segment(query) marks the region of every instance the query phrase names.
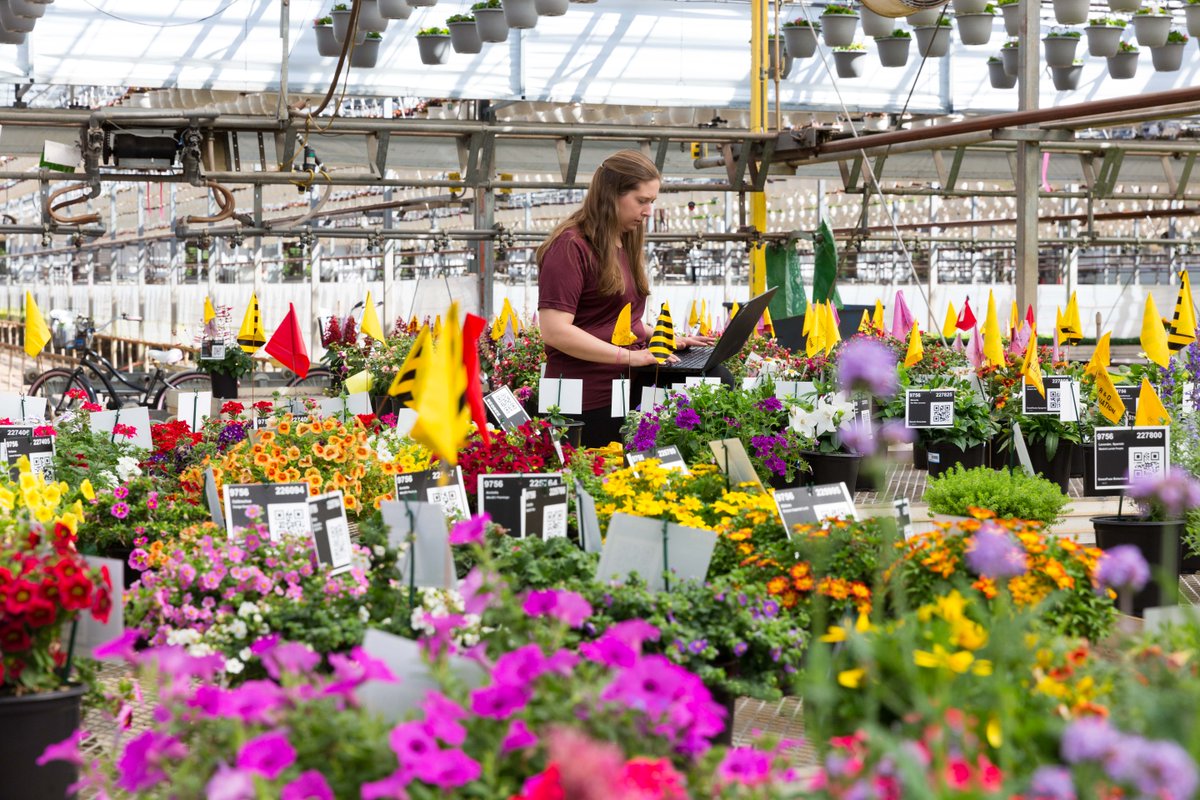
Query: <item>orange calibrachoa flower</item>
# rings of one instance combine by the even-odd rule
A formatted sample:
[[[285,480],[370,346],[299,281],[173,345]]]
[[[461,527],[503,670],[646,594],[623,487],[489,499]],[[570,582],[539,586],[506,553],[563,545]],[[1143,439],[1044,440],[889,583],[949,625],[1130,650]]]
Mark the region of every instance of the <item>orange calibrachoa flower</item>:
[[[352,418],[344,423],[334,417],[296,421],[286,414],[273,431],[263,431],[231,447],[222,456],[186,471],[180,480],[190,487],[204,487],[203,471],[211,465],[219,492],[228,483],[306,482],[311,496],[338,489],[343,490],[347,511],[355,517],[365,508],[377,508],[379,499],[392,496],[395,473],[426,469],[430,460],[428,452],[416,445],[406,448],[394,460],[384,461],[372,444],[371,433],[359,418]],[[197,494],[197,502],[204,499]]]

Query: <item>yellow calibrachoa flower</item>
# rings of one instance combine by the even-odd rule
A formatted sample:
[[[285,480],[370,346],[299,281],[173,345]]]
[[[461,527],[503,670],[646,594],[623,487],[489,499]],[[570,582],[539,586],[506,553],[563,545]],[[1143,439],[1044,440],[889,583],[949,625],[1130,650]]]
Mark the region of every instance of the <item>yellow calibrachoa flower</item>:
[[[837,677],[838,684],[846,688],[855,689],[859,688],[866,674],[864,667],[840,671]]]
[[[961,674],[966,673],[976,659],[971,652],[964,650],[952,653],[948,651],[940,644],[935,644],[932,652],[921,650],[915,650],[913,654],[914,663],[919,667],[937,669],[947,669],[955,673]]]

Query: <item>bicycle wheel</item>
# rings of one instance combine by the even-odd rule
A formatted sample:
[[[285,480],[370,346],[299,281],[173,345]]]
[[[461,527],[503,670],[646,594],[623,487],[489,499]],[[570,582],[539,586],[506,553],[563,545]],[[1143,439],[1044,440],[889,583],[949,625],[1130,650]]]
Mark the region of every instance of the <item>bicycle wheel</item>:
[[[153,409],[162,410],[166,408],[167,395],[169,390],[174,390],[186,392],[198,392],[211,391],[212,387],[211,377],[208,373],[197,371],[191,371],[172,375],[164,380],[165,386],[157,395],[152,405]]]
[[[301,378],[294,376],[288,384],[289,387],[303,387],[309,389],[324,391],[333,388],[334,382],[334,374],[331,370],[321,367],[317,367],[309,370],[305,378]]]
[[[92,385],[85,376],[67,368],[52,368],[37,376],[31,384],[28,393],[31,396],[45,397],[47,406],[46,413],[48,419],[53,419],[79,407],[84,400],[95,403],[98,397]],[[68,397],[67,392],[72,389],[78,389],[83,391],[85,395],[83,399]]]

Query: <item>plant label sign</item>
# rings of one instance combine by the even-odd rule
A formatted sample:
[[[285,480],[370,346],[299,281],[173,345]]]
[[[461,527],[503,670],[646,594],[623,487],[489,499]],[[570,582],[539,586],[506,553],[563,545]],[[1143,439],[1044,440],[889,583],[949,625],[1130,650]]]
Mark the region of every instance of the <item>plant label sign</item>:
[[[897,527],[906,542],[915,535],[911,515],[911,506],[908,498],[900,498],[893,501],[893,507],[896,515]]]
[[[567,515],[568,511],[567,490],[565,484],[544,488],[524,489],[521,494],[522,515],[521,537],[539,536],[544,540],[567,537]]]
[[[435,503],[402,500],[381,502],[380,509],[383,520],[388,529],[389,546],[402,550],[397,561],[398,575],[403,586],[448,589],[457,589],[457,578],[443,508]]]
[[[602,539],[596,507],[595,500],[586,490],[580,482],[576,480],[575,484],[580,542],[584,551],[590,553],[600,553],[602,548]]]
[[[1140,394],[1140,385],[1116,385],[1115,387],[1118,396],[1124,404],[1125,408],[1125,417],[1124,422],[1129,426],[1136,417],[1136,413],[1138,401]]]
[[[351,565],[352,551],[351,539],[342,490],[335,491],[312,497],[308,501],[312,536],[320,565],[330,569],[330,575],[337,575],[349,570]]]
[[[1138,427],[1134,428],[1096,428],[1094,434],[1095,474],[1094,489],[1128,489],[1133,479],[1165,476],[1170,464],[1170,439],[1168,427]]]
[[[370,397],[367,392],[359,392],[343,396],[318,398],[318,413],[323,417],[335,417],[346,423],[351,416],[369,415],[373,413]]]
[[[502,429],[508,431],[514,431],[522,425],[530,421],[530,417],[515,396],[510,387],[503,386],[484,397],[484,403],[493,418]]]
[[[451,469],[442,463],[432,469],[420,472],[402,473],[395,476],[395,499],[433,503],[442,507],[447,515],[456,514],[464,518],[469,516],[466,493],[460,466]]]
[[[521,531],[523,524],[523,507],[522,494],[527,490],[543,489],[565,485],[562,475],[558,473],[532,473],[526,474],[514,473],[482,474],[478,476],[477,489],[480,513],[487,513],[495,523],[502,526],[514,534]]]
[[[46,398],[8,393],[1,393],[0,398],[0,419],[7,419],[16,424],[34,420],[41,421],[45,419],[46,405]]]
[[[9,466],[12,479],[17,481],[19,473],[17,462],[22,455],[26,456],[29,460],[31,471],[35,474],[39,474],[47,481],[54,481],[54,466],[55,440],[53,435],[35,435],[35,426],[0,426],[0,455]]]
[[[545,414],[550,412],[551,407],[557,407],[561,414],[582,414],[582,403],[583,383],[582,379],[550,378],[543,377],[540,382],[538,395],[539,413]]]
[[[151,427],[148,408],[143,407],[126,408],[92,413],[90,420],[91,429],[95,432],[109,434],[111,442],[123,442],[142,449],[152,450]]]
[[[776,490],[774,497],[780,517],[789,536],[796,525],[815,524],[829,518],[844,518],[856,516],[857,511],[850,493],[844,483],[840,483]]]
[[[226,346],[225,342],[211,339],[204,339],[201,343],[201,348],[199,358],[202,361],[217,361],[224,360],[226,353]]]
[[[200,429],[212,414],[212,391],[206,392],[176,392],[177,419],[186,422],[193,432]]]
[[[649,459],[656,459],[660,462],[660,466],[665,469],[676,469],[685,474],[690,474],[685,461],[677,447],[672,445],[660,447],[638,452],[627,453],[627,463],[631,467],[642,461]]]
[[[910,389],[906,392],[905,415],[905,426],[910,429],[948,427],[953,427],[954,421],[955,389],[916,390]]]
[[[225,527],[225,519],[222,509],[220,497],[217,487],[213,469],[210,467],[205,470],[204,477],[204,487],[206,503],[212,519],[217,526],[223,528]]]
[[[687,527],[667,521],[618,513],[611,518],[596,574],[596,580],[603,583],[623,579],[635,572],[644,579],[652,592],[670,589],[663,573],[669,570],[676,578],[703,580],[706,576],[716,542],[716,532]]]
[[[1036,387],[1022,379],[1022,413],[1028,415],[1061,415],[1064,403],[1071,401],[1072,397],[1069,393],[1072,380],[1069,376],[1043,375],[1043,382],[1045,393],[1045,397],[1039,394]]]
[[[110,594],[112,605],[107,622],[103,623],[96,620],[89,614],[81,614],[78,618],[75,646],[81,652],[92,658],[95,649],[118,639],[124,634],[124,572],[127,566],[124,560],[85,555],[84,558],[90,567],[107,570],[112,589]]]
[[[728,478],[729,484],[734,487],[747,483],[756,485],[761,490],[765,492],[764,488],[741,440],[737,438],[712,441],[708,443],[715,457],[717,466]]]
[[[283,536],[308,536],[311,531],[311,519],[308,502],[310,486],[306,483],[276,483],[272,484],[233,484],[225,486],[225,526],[232,536],[236,530],[254,524],[266,523],[272,541],[280,541]]]
[[[818,395],[814,381],[805,381],[776,380],[774,386],[774,393],[776,398],[780,400],[797,400],[803,398],[812,398]]]

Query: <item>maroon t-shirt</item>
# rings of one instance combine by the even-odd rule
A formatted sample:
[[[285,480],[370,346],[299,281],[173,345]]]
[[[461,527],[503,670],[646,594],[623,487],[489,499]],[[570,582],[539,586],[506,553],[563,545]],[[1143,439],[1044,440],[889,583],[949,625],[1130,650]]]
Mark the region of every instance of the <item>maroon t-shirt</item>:
[[[649,335],[643,323],[646,298],[638,293],[627,256],[623,249],[619,251],[619,262],[624,278],[625,292],[613,295],[602,295],[597,288],[598,259],[593,249],[574,227],[560,235],[546,252],[540,267],[538,308],[563,311],[574,315],[573,324],[605,342],[610,342],[620,311],[627,303],[631,304],[632,331],[639,341],[631,348],[644,347]],[[580,360],[546,345],[547,363],[545,377],[583,379],[583,411],[610,407],[612,380],[627,377],[627,368],[617,365],[615,355],[612,362],[603,363]]]

